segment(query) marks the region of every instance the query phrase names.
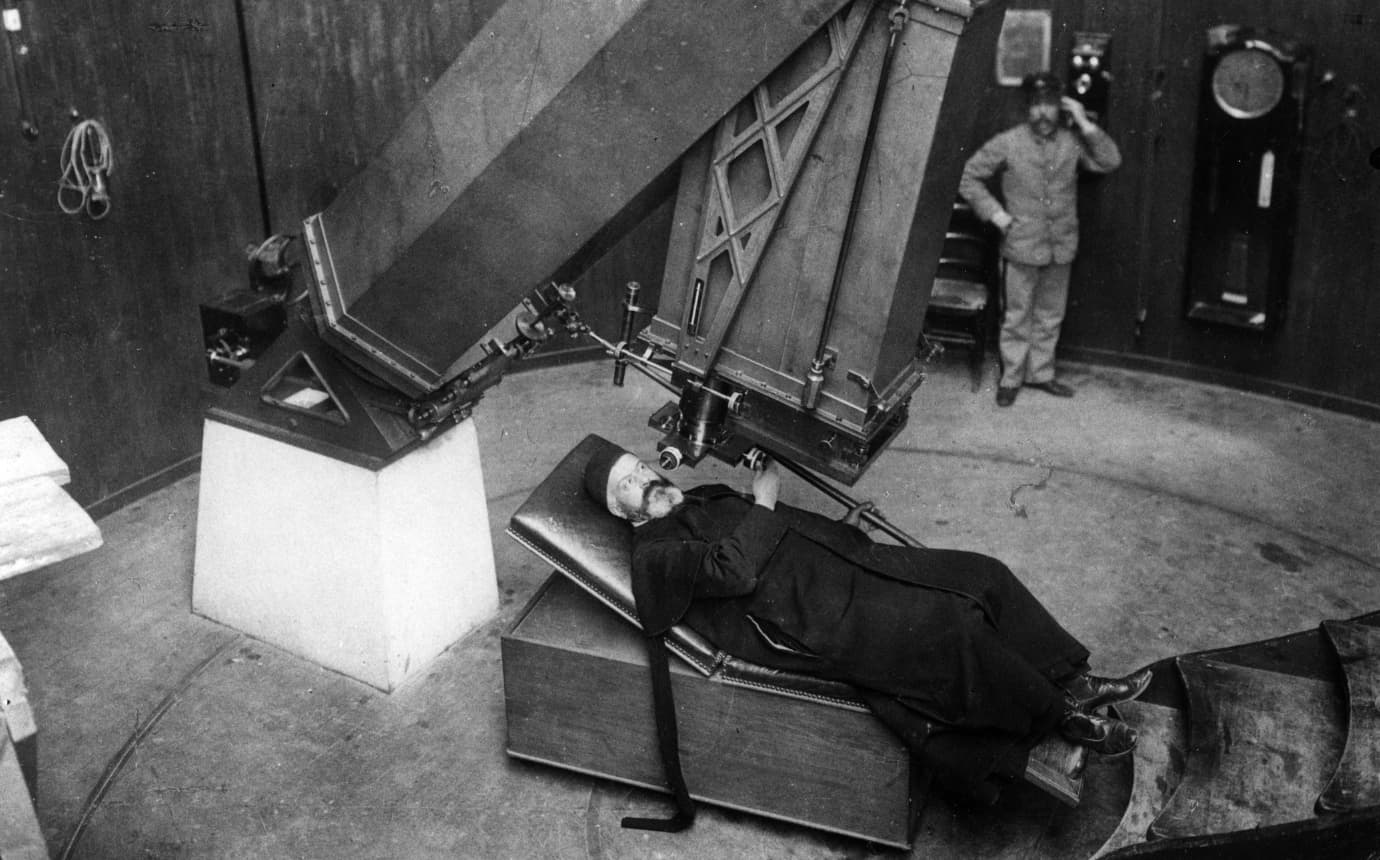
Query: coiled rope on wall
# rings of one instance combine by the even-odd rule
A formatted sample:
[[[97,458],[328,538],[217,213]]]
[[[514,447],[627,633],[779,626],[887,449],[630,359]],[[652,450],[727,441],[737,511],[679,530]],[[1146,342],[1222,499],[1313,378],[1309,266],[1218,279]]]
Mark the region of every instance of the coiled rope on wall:
[[[113,154],[109,134],[101,122],[92,118],[76,123],[68,134],[62,148],[60,160],[63,170],[57,195],[60,208],[67,214],[76,215],[84,212],[94,220],[100,220],[109,213],[111,206],[107,179],[113,168]]]

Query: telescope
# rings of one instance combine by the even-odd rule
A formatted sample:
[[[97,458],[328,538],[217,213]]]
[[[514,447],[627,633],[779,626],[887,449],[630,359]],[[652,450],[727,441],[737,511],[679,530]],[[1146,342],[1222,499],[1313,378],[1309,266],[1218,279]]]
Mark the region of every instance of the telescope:
[[[631,367],[656,379],[673,397],[650,417],[663,467],[693,466],[709,455],[732,461],[759,447],[851,486],[907,422],[913,394],[924,378],[921,328],[979,99],[992,68],[1000,12],[966,0],[891,3],[802,0],[788,4],[652,0],[555,5],[509,0],[431,88],[389,141],[325,210],[305,218],[298,233],[270,237],[248,249],[250,285],[202,309],[209,366],[227,390],[207,417],[356,464],[379,468],[462,422],[511,366],[556,339],[573,338],[597,345],[613,360],[616,385]],[[590,293],[581,280],[591,263],[646,237],[637,230],[658,206],[674,207],[658,284],[645,278]]]

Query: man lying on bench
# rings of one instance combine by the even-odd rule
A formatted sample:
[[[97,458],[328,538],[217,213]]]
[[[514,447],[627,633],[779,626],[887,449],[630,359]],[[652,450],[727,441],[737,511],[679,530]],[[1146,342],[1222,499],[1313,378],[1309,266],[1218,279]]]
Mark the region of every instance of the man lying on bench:
[[[777,502],[780,470],[767,459],[755,470],[750,497],[718,484],[682,491],[628,451],[610,444],[594,453],[584,472],[585,489],[595,500],[632,525],[632,587],[644,633],[653,638],[682,621],[732,655],[774,668],[853,684],[874,712],[934,771],[937,782],[981,802],[995,802],[1000,786],[1021,775],[1030,749],[1051,731],[1109,757],[1129,753],[1137,743],[1135,729],[1097,709],[1140,696],[1152,679],[1148,669],[1114,680],[1089,674],[1089,651],[1068,633],[999,560],[971,552],[906,547],[875,542],[856,525],[858,509],[839,522]],[[662,750],[674,791],[678,780],[673,719],[669,741],[663,732]],[[683,784],[676,793],[686,813]]]

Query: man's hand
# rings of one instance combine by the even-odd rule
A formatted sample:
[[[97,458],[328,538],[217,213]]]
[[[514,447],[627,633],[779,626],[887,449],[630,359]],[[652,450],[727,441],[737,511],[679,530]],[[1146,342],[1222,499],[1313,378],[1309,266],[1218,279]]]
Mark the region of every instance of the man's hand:
[[[764,456],[754,468],[755,472],[752,483],[752,491],[756,504],[774,510],[779,492],[780,474],[779,468],[775,461]]]
[[[1084,105],[1078,100],[1064,95],[1061,99],[1061,109],[1070,115],[1073,121],[1084,134],[1096,127],[1088,117]]]
[[[870,511],[875,510],[875,505],[869,501],[865,501],[852,506],[841,520],[842,523],[852,526],[856,528],[860,527],[860,522],[862,514]]]
[[[991,222],[1001,233],[1005,234],[1013,221],[1013,217],[1009,213],[1004,210],[998,210],[991,218]]]

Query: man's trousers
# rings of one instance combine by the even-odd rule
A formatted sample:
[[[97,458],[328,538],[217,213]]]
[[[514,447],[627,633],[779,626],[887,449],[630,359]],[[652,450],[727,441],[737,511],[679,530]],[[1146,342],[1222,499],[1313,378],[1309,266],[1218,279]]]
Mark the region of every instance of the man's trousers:
[[[1003,262],[1005,308],[999,342],[1002,370],[1000,387],[1018,387],[1025,383],[1045,383],[1055,379],[1054,356],[1066,308],[1071,264],[1028,265],[1007,260]]]

